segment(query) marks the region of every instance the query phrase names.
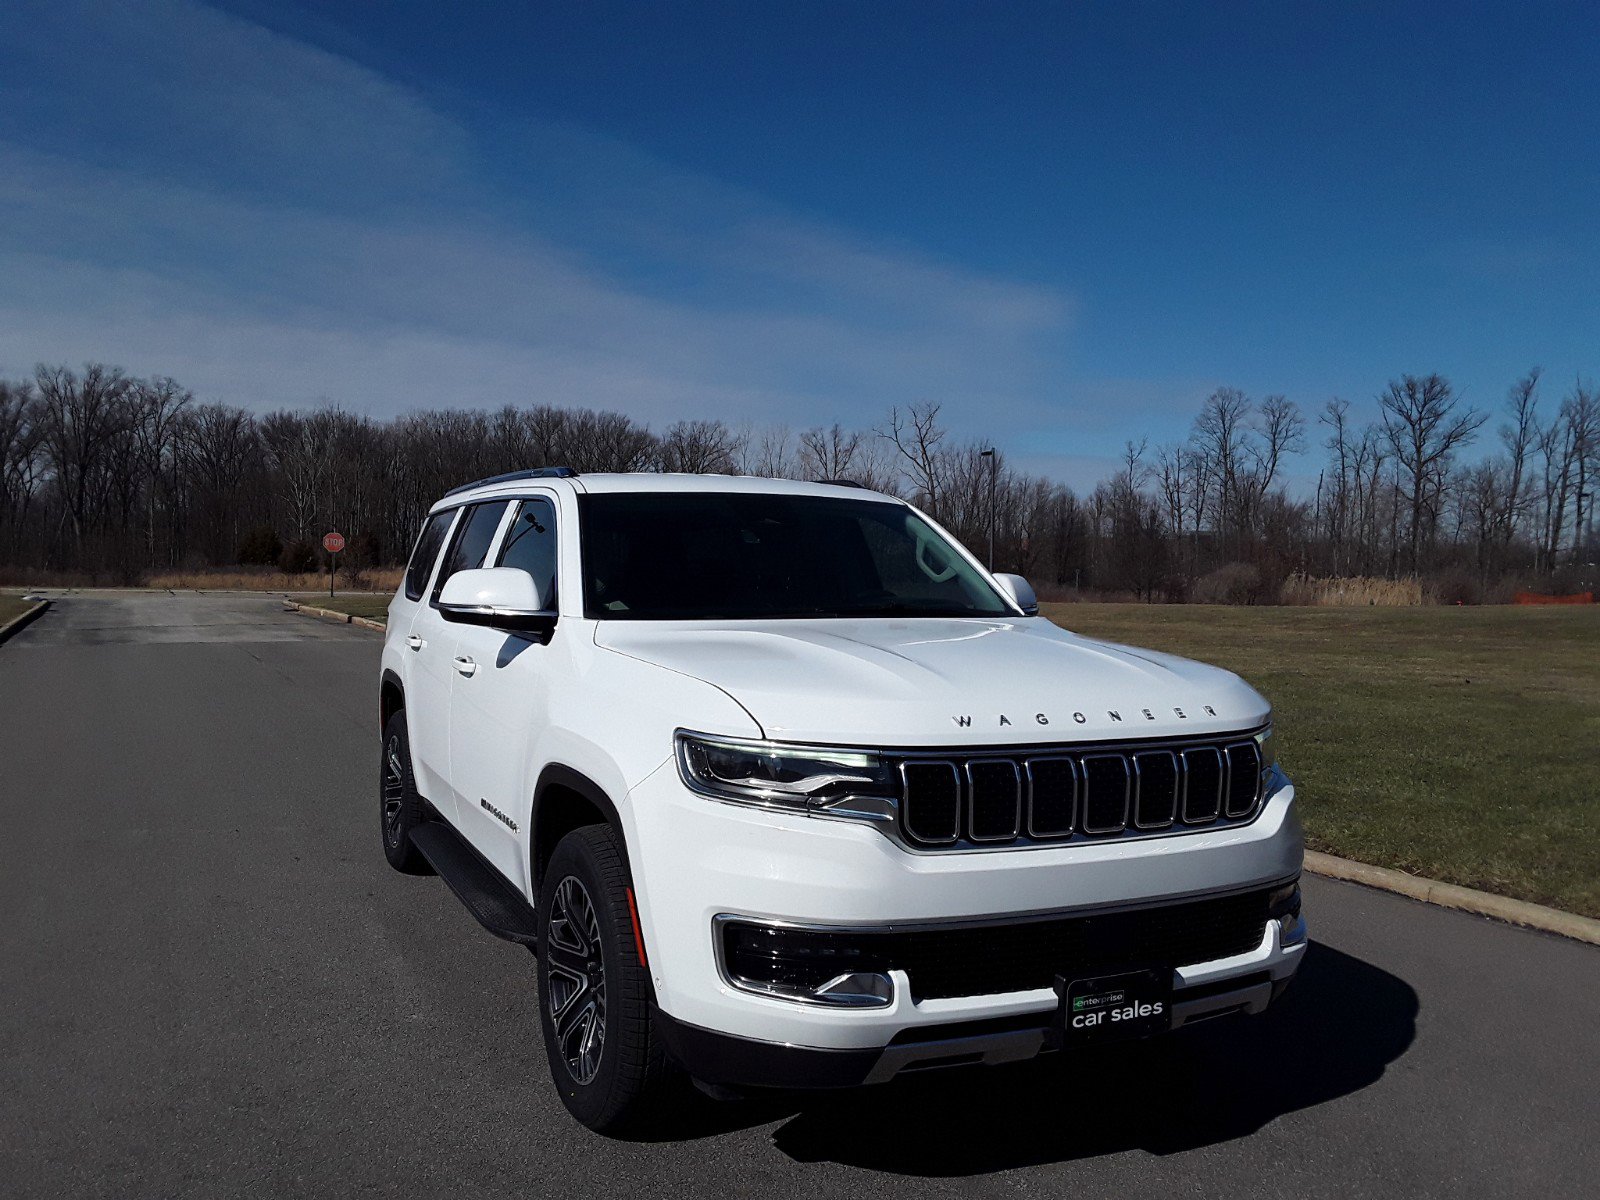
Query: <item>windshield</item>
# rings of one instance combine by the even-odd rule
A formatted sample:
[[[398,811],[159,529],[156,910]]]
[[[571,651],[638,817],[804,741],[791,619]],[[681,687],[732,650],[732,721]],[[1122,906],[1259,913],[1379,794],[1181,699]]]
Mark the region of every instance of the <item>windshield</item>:
[[[811,496],[708,492],[591,494],[580,497],[586,615],[598,619],[747,619],[900,616],[1015,616],[997,592],[959,552],[912,509],[896,503]]]

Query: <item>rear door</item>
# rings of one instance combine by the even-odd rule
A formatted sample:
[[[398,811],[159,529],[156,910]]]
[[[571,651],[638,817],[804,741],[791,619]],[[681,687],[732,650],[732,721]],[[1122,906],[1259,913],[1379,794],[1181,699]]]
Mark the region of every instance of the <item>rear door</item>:
[[[442,752],[429,736],[447,712],[449,678],[439,680],[430,669],[431,661],[421,654],[428,641],[417,627],[421,615],[428,611],[427,601],[434,573],[460,510],[448,509],[432,513],[424,523],[401,587],[389,609],[390,634],[400,639],[402,672],[406,701],[407,730],[417,788],[438,810],[448,813],[453,809],[446,786],[434,770]]]
[[[419,603],[406,643],[417,684],[407,688],[408,730],[419,789],[440,812],[457,824],[458,790],[454,785],[449,748],[451,692],[461,664],[456,663],[458,626],[445,621],[438,608],[438,597],[444,584],[456,571],[481,567],[509,504],[505,499],[465,505],[452,528],[446,550],[423,603]]]
[[[456,656],[471,660],[473,671],[455,677],[451,716],[451,764],[460,795],[458,827],[490,862],[519,885],[528,878],[524,852],[529,839],[520,836],[531,808],[532,743],[548,723],[553,656],[561,652],[559,624],[548,645],[541,636],[507,632],[480,626],[457,626]],[[542,494],[518,499],[491,565],[522,569],[534,577],[544,609],[557,609],[557,509],[553,496]]]

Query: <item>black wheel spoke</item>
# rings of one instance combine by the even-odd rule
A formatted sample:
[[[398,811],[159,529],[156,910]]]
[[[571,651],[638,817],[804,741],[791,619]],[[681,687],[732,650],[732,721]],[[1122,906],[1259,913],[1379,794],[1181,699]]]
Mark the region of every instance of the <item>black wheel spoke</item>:
[[[556,1046],[570,1076],[581,1085],[592,1082],[599,1070],[605,1035],[605,982],[604,959],[597,911],[584,885],[574,876],[566,876],[553,891],[545,929],[544,966],[549,1012]]]
[[[551,939],[547,944],[547,957],[552,968],[577,979],[586,980],[589,964],[587,957],[559,945]]]

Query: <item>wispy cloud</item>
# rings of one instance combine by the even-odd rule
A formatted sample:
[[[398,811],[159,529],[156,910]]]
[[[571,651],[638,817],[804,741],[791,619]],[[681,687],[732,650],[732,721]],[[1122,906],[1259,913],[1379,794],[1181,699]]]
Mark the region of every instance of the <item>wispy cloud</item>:
[[[259,408],[328,398],[379,415],[427,405],[541,400],[622,408],[650,421],[711,414],[734,420],[870,421],[889,405],[928,397],[996,431],[1037,404],[1058,371],[1074,302],[1056,289],[974,273],[912,247],[882,244],[788,210],[731,183],[691,175],[588,130],[553,124],[494,130],[473,127],[417,94],[354,63],[192,4],[154,2],[129,11],[52,4],[12,18],[0,34],[0,67],[19,83],[0,151],[0,373],[18,373],[36,360],[112,359],[138,372],[167,371],[205,393]]]

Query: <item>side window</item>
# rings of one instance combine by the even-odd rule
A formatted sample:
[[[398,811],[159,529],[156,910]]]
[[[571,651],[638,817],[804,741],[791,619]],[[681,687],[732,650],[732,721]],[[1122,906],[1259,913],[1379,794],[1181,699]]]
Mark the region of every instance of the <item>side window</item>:
[[[430,600],[436,602],[444,583],[458,571],[478,568],[482,566],[509,501],[495,501],[472,506],[465,511],[435,583]]]
[[[543,499],[529,499],[521,502],[505,537],[497,565],[525,570],[536,583],[542,607],[547,610],[556,609],[556,562],[557,546],[554,508],[550,501]]]
[[[437,513],[428,518],[416,544],[405,578],[405,594],[408,599],[415,601],[421,598],[455,512],[453,509]]]

